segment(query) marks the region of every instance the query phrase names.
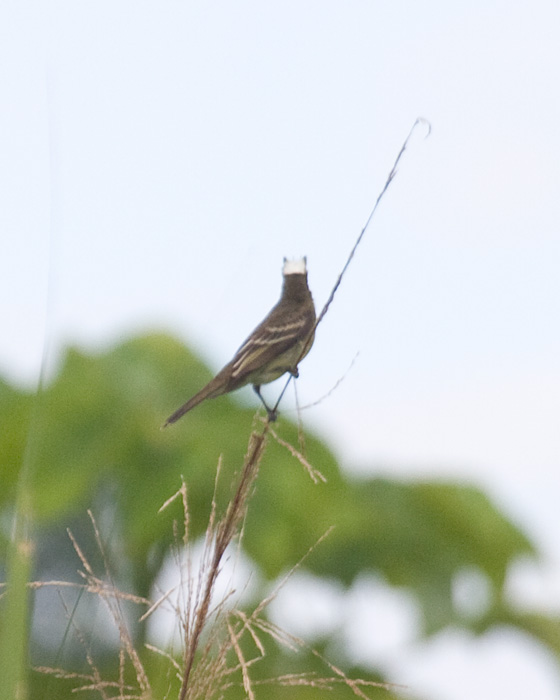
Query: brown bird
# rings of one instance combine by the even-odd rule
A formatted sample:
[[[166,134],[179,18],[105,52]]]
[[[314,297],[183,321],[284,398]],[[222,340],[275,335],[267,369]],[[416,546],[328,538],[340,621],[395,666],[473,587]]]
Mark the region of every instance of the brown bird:
[[[232,360],[203,388],[169,417],[162,427],[174,423],[186,413],[206,399],[214,398],[251,384],[264,405],[270,420],[276,420],[276,411],[268,407],[260,392],[261,385],[274,381],[287,372],[297,378],[299,361],[305,357],[313,344],[316,318],[314,305],[307,281],[306,258],[291,261],[285,258],[283,268],[283,286],[280,300],[240,347]]]

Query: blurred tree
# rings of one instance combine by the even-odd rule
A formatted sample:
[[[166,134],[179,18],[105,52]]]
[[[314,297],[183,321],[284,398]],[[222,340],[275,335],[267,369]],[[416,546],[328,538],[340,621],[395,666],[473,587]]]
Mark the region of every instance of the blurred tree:
[[[217,495],[219,508],[226,505],[235,472],[242,463],[255,415],[228,396],[201,405],[184,424],[160,432],[163,419],[210,378],[210,372],[187,348],[169,336],[156,334],[133,338],[103,354],[88,355],[72,347],[66,351],[57,377],[36,397],[0,381],[0,519],[7,524],[13,512],[23,453],[28,449],[30,502],[36,547],[34,579],[76,579],[77,558],[66,533],[69,526],[92,565],[103,565],[85,511],[93,510],[106,545],[107,561],[117,587],[148,599],[164,559],[174,541],[172,519],[181,518],[180,503],[159,515],[158,509],[179,487],[182,474],[188,486],[191,539],[203,534],[211,508],[218,459],[224,460]],[[341,473],[334,457],[322,441],[307,435],[305,456],[328,480],[316,485],[284,446],[270,438],[245,527],[243,547],[268,582],[293,565],[333,524],[336,529],[304,562],[304,569],[348,587],[364,572],[374,572],[390,584],[411,590],[419,604],[423,621],[422,635],[431,635],[449,625],[462,626],[480,634],[495,625],[512,625],[536,637],[560,658],[557,621],[547,617],[523,615],[511,607],[503,595],[507,570],[518,557],[536,554],[525,535],[506,519],[479,490],[471,486],[437,482],[406,482],[377,478],[351,478]],[[466,615],[457,607],[452,594],[453,581],[465,569],[478,572],[489,584],[490,600],[478,616]],[[42,662],[63,646],[62,636],[41,633],[42,605],[51,599],[38,597],[33,654]],[[41,697],[64,698],[73,684],[33,675],[33,688],[41,688]],[[287,670],[286,654],[270,653],[257,675]],[[109,634],[98,628],[99,652],[108,668],[116,665]],[[297,446],[297,428],[282,417],[275,427],[285,441]],[[313,698],[312,690],[266,689],[267,697]],[[0,554],[5,562],[8,528],[3,528]],[[305,669],[312,668],[318,661],[311,655],[303,656]],[[143,642],[144,626],[135,624],[137,644]],[[371,691],[371,697],[392,697],[385,691]],[[328,637],[317,643],[330,648]],[[365,675],[369,670],[356,668],[356,674]]]

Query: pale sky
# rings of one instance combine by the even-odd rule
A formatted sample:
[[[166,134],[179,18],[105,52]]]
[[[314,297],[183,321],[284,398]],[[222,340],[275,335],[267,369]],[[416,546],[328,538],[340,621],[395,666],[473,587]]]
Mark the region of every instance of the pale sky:
[[[310,286],[321,308],[414,120],[421,115],[433,124],[429,140],[417,134],[300,371],[299,402],[312,402],[327,392],[360,353],[336,393],[302,416],[330,444],[348,469],[419,478],[442,476],[479,484],[532,536],[546,555],[543,565],[526,568],[515,581],[525,603],[560,610],[559,508],[560,414],[560,5],[556,2],[377,2],[364,0],[297,2],[98,2],[0,3],[0,226],[3,248],[0,294],[4,332],[0,346],[0,372],[30,387],[36,382],[46,335],[53,358],[67,341],[92,349],[108,347],[128,334],[156,328],[178,334],[218,370],[278,298],[283,256],[307,255]],[[470,640],[454,634],[417,650],[397,653],[390,671],[437,700],[494,699],[501,693],[494,683],[501,661],[521,674],[502,697],[559,700],[557,669],[523,638]],[[456,677],[486,678],[476,691]],[[254,402],[249,389],[238,398]]]

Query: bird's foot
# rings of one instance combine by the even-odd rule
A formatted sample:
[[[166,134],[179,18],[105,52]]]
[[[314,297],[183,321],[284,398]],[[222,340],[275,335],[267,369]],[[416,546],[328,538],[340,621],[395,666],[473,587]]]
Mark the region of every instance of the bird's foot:
[[[267,407],[267,411],[268,421],[270,422],[274,422],[277,420],[278,416],[278,412],[276,408],[272,409],[271,409]]]

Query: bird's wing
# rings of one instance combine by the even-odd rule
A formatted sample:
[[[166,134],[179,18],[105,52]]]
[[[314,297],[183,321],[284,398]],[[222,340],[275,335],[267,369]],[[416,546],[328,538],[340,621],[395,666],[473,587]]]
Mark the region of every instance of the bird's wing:
[[[240,347],[231,363],[233,377],[239,378],[265,367],[288,351],[299,342],[307,338],[313,327],[315,316],[308,313],[302,313],[298,315],[292,315],[289,321],[284,321],[273,313],[262,322]]]

